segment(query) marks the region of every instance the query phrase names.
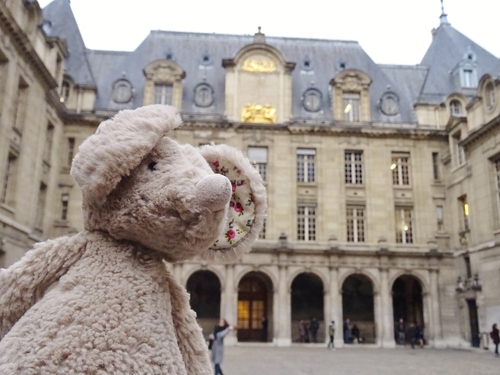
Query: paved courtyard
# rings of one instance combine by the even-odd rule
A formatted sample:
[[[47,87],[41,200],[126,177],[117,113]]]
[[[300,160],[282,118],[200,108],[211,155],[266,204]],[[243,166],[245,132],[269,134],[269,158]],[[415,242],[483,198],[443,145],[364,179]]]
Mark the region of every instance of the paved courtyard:
[[[354,347],[331,351],[322,346],[293,346],[289,348],[279,348],[271,346],[250,346],[226,347],[225,357],[221,367],[225,375],[360,375],[449,375],[500,375],[500,358],[494,358],[493,353],[485,350],[458,350],[448,349],[436,350],[427,348],[421,349],[402,348],[386,349]]]

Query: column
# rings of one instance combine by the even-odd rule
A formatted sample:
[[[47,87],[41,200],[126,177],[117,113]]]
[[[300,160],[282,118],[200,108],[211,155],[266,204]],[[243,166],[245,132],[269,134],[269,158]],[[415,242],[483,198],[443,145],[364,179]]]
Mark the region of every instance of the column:
[[[278,303],[278,311],[275,317],[275,325],[277,328],[276,336],[274,341],[277,346],[291,346],[291,310],[290,291],[288,287],[286,278],[287,274],[287,267],[283,265],[279,265],[279,270]]]
[[[326,317],[326,328],[328,331],[328,326],[331,320],[335,320],[335,332],[334,343],[335,347],[343,347],[343,333],[342,329],[343,325],[342,312],[342,303],[341,296],[338,283],[338,267],[330,267],[330,305],[329,316]],[[328,333],[325,337],[329,338]]]
[[[382,322],[381,320],[382,328],[382,334],[381,341],[382,347],[391,348],[395,347],[394,333],[393,310],[391,294],[389,286],[388,275],[388,269],[384,267],[380,269],[380,276],[381,283],[380,288],[381,302]]]
[[[224,293],[224,310],[220,309],[223,311],[222,317],[226,319],[230,325],[237,326],[237,302],[238,298],[237,293],[237,289],[234,283],[234,265],[229,263],[226,267],[226,279]],[[237,344],[237,338],[235,333],[230,333],[224,340],[226,345],[233,346]]]
[[[430,293],[431,317],[432,329],[430,337],[432,339],[434,347],[445,347],[446,345],[443,340],[442,335],[441,318],[440,314],[439,291],[439,285],[438,276],[439,269],[429,269],[430,277]]]

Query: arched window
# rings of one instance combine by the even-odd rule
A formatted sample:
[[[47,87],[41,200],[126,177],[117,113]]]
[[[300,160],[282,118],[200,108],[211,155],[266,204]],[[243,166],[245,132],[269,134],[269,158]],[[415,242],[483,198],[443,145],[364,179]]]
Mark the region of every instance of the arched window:
[[[492,82],[488,82],[485,87],[485,102],[488,109],[493,109],[491,108],[495,107],[496,102],[495,93],[494,87]]]

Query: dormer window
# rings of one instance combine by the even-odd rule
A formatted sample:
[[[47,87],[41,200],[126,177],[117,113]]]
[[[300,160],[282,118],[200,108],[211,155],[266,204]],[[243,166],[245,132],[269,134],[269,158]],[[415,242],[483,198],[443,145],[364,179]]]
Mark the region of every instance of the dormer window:
[[[144,88],[144,98],[143,105],[156,104],[167,104],[172,105],[178,108],[182,108],[182,80],[185,76],[185,73],[179,65],[172,61],[168,60],[156,60],[146,66],[144,73],[146,77],[146,80]]]
[[[173,85],[169,84],[155,84],[154,86],[155,90],[155,94],[154,101],[155,104],[166,104],[171,105],[172,103],[172,97]]]
[[[461,102],[457,100],[452,100],[450,103],[450,115],[455,116],[459,116],[463,115],[463,111]]]
[[[343,103],[344,121],[351,122],[360,122],[360,93],[343,93]]]
[[[469,68],[464,68],[461,72],[461,86],[464,88],[472,88],[477,86],[477,77],[475,69]]]
[[[371,83],[370,77],[364,72],[354,69],[349,69],[341,72],[329,82],[332,87],[332,108],[335,109],[333,113],[334,119],[338,121],[352,122],[357,123],[371,120],[370,109],[370,104],[369,87]]]

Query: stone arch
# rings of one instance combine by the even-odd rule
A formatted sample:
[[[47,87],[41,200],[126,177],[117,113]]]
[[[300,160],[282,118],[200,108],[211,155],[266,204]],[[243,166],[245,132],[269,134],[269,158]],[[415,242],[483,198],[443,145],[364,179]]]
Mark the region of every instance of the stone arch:
[[[391,289],[393,308],[393,321],[396,322],[395,339],[399,344],[404,344],[411,339],[411,325],[415,324],[423,328],[425,326],[424,315],[424,300],[423,285],[420,279],[416,276],[408,273],[404,273],[399,275],[392,283]],[[398,335],[398,329],[404,331]],[[402,325],[399,329],[400,320],[402,320]]]
[[[344,278],[342,284],[342,312],[344,323],[347,324],[349,329],[344,331],[344,343],[348,344],[361,342],[365,343],[374,343],[376,339],[375,310],[375,285],[372,279],[364,273],[351,273]]]
[[[290,286],[291,294],[291,323],[292,341],[301,342],[324,342],[324,326],[325,322],[324,309],[324,296],[325,284],[323,279],[316,273],[308,271],[295,274]],[[298,328],[301,321],[308,327],[310,336],[300,337]],[[313,317],[319,325],[318,330],[310,330],[311,326],[315,325]]]
[[[210,270],[198,269],[189,276],[186,283],[186,289],[190,295],[190,305],[197,315],[197,320],[204,332],[205,336],[210,332],[217,323],[221,315],[221,293],[222,285],[220,280],[216,274]]]
[[[353,271],[355,272],[349,271],[347,271],[342,274],[339,279],[339,288],[340,288],[338,292],[342,292],[342,285],[346,279],[352,275],[356,275],[357,274],[365,276],[371,281],[373,287],[373,291],[374,295],[378,294],[380,290],[380,286],[378,280],[378,279],[371,270],[365,269],[357,269]]]
[[[187,285],[187,282],[191,276],[195,273],[199,271],[207,271],[211,272],[215,274],[219,280],[222,286],[224,286],[226,282],[224,273],[220,271],[217,267],[206,266],[198,267],[200,266],[196,266],[192,268],[187,270],[183,267],[183,276],[181,280],[181,284],[183,285]],[[186,265],[182,266],[186,267]]]
[[[453,93],[449,95],[448,96],[445,101],[445,105],[449,115],[458,116],[464,116],[466,113],[466,106],[469,100],[462,94],[460,93]],[[457,111],[456,104],[457,102],[460,106],[460,107],[461,112]]]
[[[237,323],[238,329],[237,333],[238,341],[254,341],[267,342],[272,339],[271,334],[274,331],[272,327],[273,323],[273,300],[274,296],[273,289],[273,281],[267,274],[258,270],[253,270],[244,274],[238,282],[238,290]]]
[[[482,99],[483,105],[487,113],[493,112],[497,106],[500,99],[500,94],[498,88],[498,81],[493,79],[491,75],[485,73],[481,78],[478,84],[478,97]]]
[[[289,274],[287,282],[287,289],[290,290],[293,282],[296,277],[301,274],[306,273],[314,274],[316,276],[320,279],[323,285],[325,292],[329,291],[329,281],[326,276],[322,273],[315,270],[303,267],[300,268],[295,270],[291,273]]]
[[[272,274],[269,270],[264,267],[247,266],[240,270],[235,276],[235,284],[238,285],[243,277],[248,274],[252,272],[259,272],[263,274],[268,277],[271,283],[272,288],[272,292],[276,291],[277,290],[278,282],[276,275]]]

